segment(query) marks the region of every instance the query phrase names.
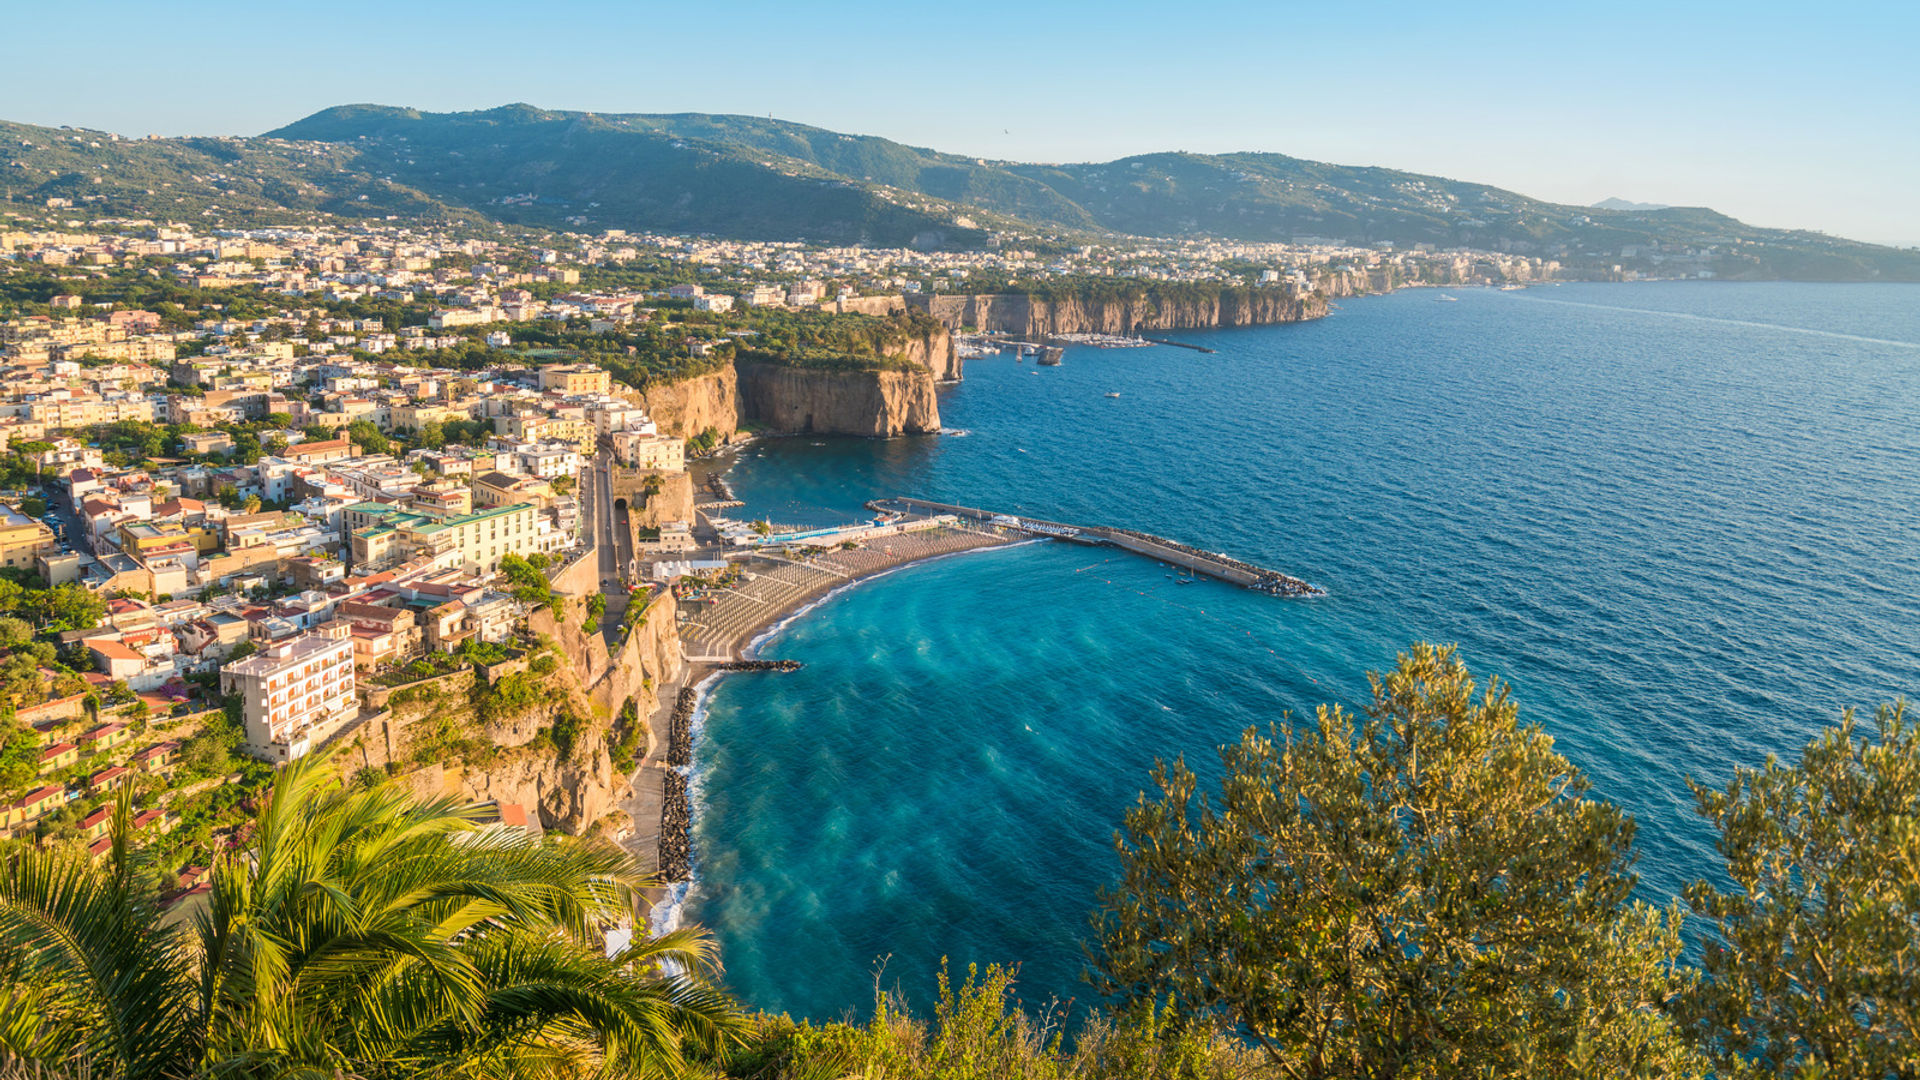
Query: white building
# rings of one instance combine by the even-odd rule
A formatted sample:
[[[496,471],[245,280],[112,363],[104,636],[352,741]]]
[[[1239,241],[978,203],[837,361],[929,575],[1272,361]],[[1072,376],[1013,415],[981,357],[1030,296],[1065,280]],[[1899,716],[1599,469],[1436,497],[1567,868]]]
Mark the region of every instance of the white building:
[[[522,471],[529,475],[543,479],[576,476],[580,466],[580,455],[574,450],[558,443],[523,447],[517,451],[518,463]]]
[[[429,328],[437,330],[473,325],[480,325],[500,320],[500,312],[491,306],[466,309],[444,309],[433,312],[429,317]]]
[[[697,310],[713,312],[730,312],[734,303],[734,297],[717,293],[716,295],[704,295],[693,297],[694,305]]]
[[[617,462],[631,468],[676,472],[685,469],[685,442],[672,435],[628,431],[614,433],[610,438]]]
[[[343,623],[266,645],[259,654],[225,666],[220,675],[223,694],[240,693],[249,753],[279,764],[302,757],[357,716],[354,658],[350,627]]]

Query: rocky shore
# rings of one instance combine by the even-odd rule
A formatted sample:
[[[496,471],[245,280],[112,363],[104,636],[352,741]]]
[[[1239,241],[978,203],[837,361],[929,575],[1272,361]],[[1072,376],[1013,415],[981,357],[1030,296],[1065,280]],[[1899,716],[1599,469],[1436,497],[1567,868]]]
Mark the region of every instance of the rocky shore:
[[[657,876],[660,881],[669,883],[687,880],[690,873],[691,855],[691,807],[686,770],[691,764],[692,744],[691,721],[700,695],[694,686],[685,686],[679,691],[669,723],[665,769],[662,779],[663,795],[658,843]]]
[[[714,664],[714,670],[725,672],[748,672],[759,671],[792,672],[800,669],[803,665],[798,661],[789,659],[777,660],[755,660],[749,659]]]

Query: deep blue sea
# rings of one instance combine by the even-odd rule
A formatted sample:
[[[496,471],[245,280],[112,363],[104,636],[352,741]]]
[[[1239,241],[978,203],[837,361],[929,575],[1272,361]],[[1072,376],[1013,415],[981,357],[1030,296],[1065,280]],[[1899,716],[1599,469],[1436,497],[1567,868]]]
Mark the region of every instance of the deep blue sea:
[[[1070,350],[1059,368],[977,359],[941,402],[950,435],[879,442],[798,438],[760,442],[742,455],[731,476],[750,513],[806,523],[847,520],[873,495],[910,494],[1073,521],[1134,526],[1263,563],[1326,587],[1320,600],[1275,600],[1211,582],[1179,587],[1152,561],[1047,542],[904,568],[838,594],[764,642],[763,655],[804,660],[800,673],[727,677],[712,691],[697,751],[697,884],[687,910],[718,932],[730,985],[756,1007],[826,1020],[869,1009],[877,968],[924,1007],[940,960],[1019,963],[1023,998],[1086,998],[1081,947],[1096,889],[1115,875],[1111,835],[1158,758],[1179,755],[1216,774],[1215,748],[1248,726],[1367,700],[1366,676],[1415,639],[1456,643],[1475,672],[1510,679],[1525,720],[1541,723],[1605,796],[1638,817],[1643,895],[1661,902],[1717,864],[1684,779],[1722,780],[1734,765],[1792,752],[1842,710],[1920,691],[1920,286],[1674,283],[1546,287],[1517,292],[1416,290],[1348,302],[1311,324],[1177,335],[1215,349]]]

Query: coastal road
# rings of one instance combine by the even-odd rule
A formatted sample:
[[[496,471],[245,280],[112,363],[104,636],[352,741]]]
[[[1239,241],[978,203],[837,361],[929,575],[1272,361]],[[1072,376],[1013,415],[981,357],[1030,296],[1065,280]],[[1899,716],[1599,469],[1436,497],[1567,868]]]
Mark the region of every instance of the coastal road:
[[[631,570],[631,533],[626,515],[615,510],[611,490],[611,460],[607,450],[601,449],[594,457],[587,480],[588,502],[592,504],[592,541],[596,550],[598,587],[606,599],[606,608],[601,627],[604,640],[610,648],[614,645],[627,604],[628,593],[623,576]]]

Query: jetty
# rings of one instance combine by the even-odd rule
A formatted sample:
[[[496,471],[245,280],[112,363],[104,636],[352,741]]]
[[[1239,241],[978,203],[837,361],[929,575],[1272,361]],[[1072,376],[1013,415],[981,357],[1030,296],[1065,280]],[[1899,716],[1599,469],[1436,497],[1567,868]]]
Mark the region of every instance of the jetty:
[[[1216,350],[1195,344],[1169,339],[1149,339],[1142,339],[1155,344],[1183,348],[1206,354],[1213,354]]]
[[[1087,545],[1116,547],[1203,575],[1269,595],[1295,597],[1324,595],[1325,590],[1304,580],[1218,553],[1207,552],[1167,538],[1135,530],[1105,526],[1077,525],[907,497],[897,497],[870,501],[867,506],[878,513],[923,516],[947,515],[986,526]]]

